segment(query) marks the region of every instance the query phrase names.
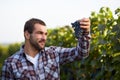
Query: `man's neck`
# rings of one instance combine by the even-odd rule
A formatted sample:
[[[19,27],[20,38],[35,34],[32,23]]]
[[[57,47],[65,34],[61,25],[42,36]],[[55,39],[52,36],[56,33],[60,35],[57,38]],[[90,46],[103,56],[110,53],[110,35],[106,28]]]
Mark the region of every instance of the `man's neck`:
[[[25,53],[32,57],[33,57],[37,56],[35,55],[38,54],[39,50],[37,50],[29,44],[25,43],[24,49]]]

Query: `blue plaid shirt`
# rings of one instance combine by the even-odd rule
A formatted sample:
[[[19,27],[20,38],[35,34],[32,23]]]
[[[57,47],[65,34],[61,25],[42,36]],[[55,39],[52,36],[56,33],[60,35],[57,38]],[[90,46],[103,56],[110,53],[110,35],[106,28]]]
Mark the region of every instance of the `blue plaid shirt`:
[[[24,46],[21,47],[20,51],[17,52],[13,55],[5,60],[2,70],[2,80],[60,80],[60,65],[70,62],[72,62],[76,60],[79,60],[88,56],[89,54],[90,37],[89,35],[83,35],[79,40],[78,38],[78,43],[76,47],[70,48],[66,48],[53,46],[49,47],[45,47],[45,49],[39,52],[38,64],[37,69],[35,69],[33,63],[32,63],[28,60],[27,59],[24,52],[24,48],[23,48]]]

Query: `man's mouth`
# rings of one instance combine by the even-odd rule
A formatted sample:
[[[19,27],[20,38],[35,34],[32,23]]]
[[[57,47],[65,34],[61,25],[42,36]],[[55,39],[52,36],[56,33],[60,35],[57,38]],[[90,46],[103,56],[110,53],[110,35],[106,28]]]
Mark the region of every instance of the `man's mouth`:
[[[43,45],[45,44],[45,40],[40,40],[39,43]]]
[[[39,41],[39,43],[45,43],[45,41],[41,40],[43,41]]]

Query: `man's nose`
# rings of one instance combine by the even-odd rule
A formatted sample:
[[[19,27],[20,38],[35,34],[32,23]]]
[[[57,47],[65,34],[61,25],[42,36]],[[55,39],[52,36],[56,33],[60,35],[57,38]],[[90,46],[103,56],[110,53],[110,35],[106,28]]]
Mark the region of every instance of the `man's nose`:
[[[45,41],[47,37],[46,35],[42,35],[42,37]]]

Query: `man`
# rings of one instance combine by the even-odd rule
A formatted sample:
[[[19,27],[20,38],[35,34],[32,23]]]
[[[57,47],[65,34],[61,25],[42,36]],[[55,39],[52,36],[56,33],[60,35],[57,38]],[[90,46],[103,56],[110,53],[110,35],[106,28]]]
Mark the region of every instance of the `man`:
[[[5,61],[2,70],[2,80],[60,80],[60,65],[77,60],[79,60],[83,58],[88,56],[89,51],[90,37],[90,19],[86,18],[84,18],[80,20],[79,21],[81,29],[82,30],[83,30],[82,34],[80,38],[78,38],[78,44],[76,47],[70,48],[65,48],[53,46],[47,47],[45,47],[45,45],[47,38],[47,31],[46,24],[41,20],[34,18],[32,18],[25,23],[24,30],[25,43],[20,49],[20,50],[13,55],[7,59]]]

